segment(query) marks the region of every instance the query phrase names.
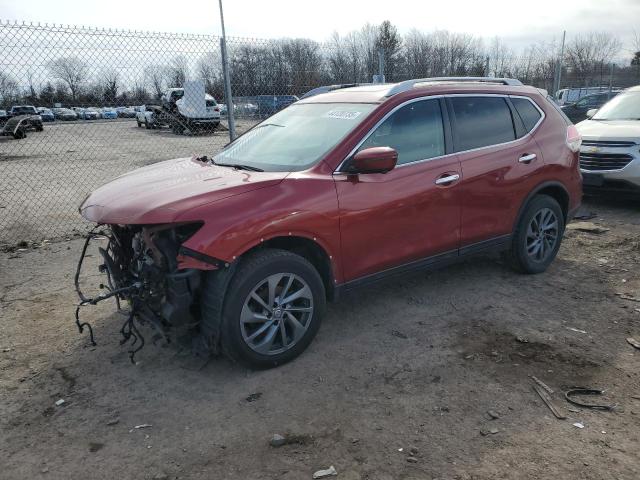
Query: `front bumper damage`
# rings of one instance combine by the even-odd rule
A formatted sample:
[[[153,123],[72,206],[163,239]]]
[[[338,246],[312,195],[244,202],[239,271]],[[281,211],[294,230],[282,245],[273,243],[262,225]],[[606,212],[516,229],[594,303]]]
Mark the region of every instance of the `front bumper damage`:
[[[77,267],[74,282],[80,301],[76,310],[76,324],[81,334],[87,327],[91,341],[95,345],[93,330],[89,324],[80,320],[80,313],[83,307],[96,304],[108,299],[115,299],[117,310],[124,314],[126,318],[120,330],[122,337],[121,344],[129,343],[131,348],[129,352],[131,361],[135,362],[135,355],[146,343],[140,325],[151,326],[154,344],[159,341],[181,347],[189,346],[201,353],[206,349],[206,342],[198,341],[197,327],[200,320],[199,299],[203,270],[194,268],[180,268],[178,259],[186,252],[181,246],[202,224],[178,225],[119,226],[115,225],[98,226],[87,235]],[[105,292],[94,297],[87,297],[80,288],[80,278],[89,247],[95,240],[103,244],[98,249],[101,262],[98,268],[106,277],[106,283],[99,285]],[[210,262],[207,269],[217,269],[215,262]]]

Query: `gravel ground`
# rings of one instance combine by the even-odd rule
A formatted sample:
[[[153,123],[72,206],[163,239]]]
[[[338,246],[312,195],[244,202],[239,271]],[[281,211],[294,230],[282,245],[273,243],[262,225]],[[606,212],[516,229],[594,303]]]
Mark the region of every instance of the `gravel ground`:
[[[624,297],[640,298],[640,207],[602,202],[587,205],[599,215],[592,221],[610,229],[600,234],[568,230],[558,258],[547,273],[529,277],[513,273],[492,257],[482,257],[441,271],[416,275],[353,293],[330,306],[321,331],[307,352],[291,363],[269,371],[247,371],[223,359],[201,360],[151,344],[139,353],[137,366],[131,364],[117,334],[123,320],[108,304],[84,309],[84,319],[93,323],[98,346],[93,349],[73,325],[74,296],[72,278],[80,241],[45,244],[40,248],[0,254],[0,458],[2,479],[48,478],[53,479],[310,479],[314,471],[334,465],[340,479],[605,479],[640,479],[640,352],[627,343],[626,337],[640,338],[640,303]],[[618,405],[612,413],[571,407],[562,397],[562,390],[573,384],[607,389],[603,401]],[[532,374],[554,389],[553,401],[568,418],[558,421],[533,391]],[[286,437],[289,443],[276,449],[268,444],[275,432]]]
[[[95,121],[45,123],[43,132],[28,132],[27,139],[15,140],[10,137],[0,137],[0,245],[45,239],[70,237],[74,232],[87,230],[76,209],[89,192],[113,178],[135,168],[163,160],[200,154],[210,154],[218,150],[228,142],[228,132],[220,130],[212,134],[187,136],[173,134],[168,129],[150,130],[137,127],[135,120]],[[254,123],[241,119],[237,131],[242,132]]]

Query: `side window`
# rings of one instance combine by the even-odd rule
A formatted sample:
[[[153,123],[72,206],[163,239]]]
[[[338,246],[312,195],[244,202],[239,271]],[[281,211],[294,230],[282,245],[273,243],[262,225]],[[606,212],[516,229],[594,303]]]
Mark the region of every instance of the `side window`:
[[[541,118],[541,114],[539,110],[528,100],[523,98],[510,98],[518,114],[522,120],[524,124],[526,131],[528,132],[532,130]]]
[[[455,122],[457,137],[456,151],[463,151],[513,141],[516,137],[511,112],[504,98],[498,97],[452,97],[451,101],[455,116]]]
[[[442,116],[439,101],[434,99],[410,103],[399,109],[388,118],[369,136],[358,150],[379,146],[387,146],[396,149],[398,153],[398,165],[445,155],[444,131]]]

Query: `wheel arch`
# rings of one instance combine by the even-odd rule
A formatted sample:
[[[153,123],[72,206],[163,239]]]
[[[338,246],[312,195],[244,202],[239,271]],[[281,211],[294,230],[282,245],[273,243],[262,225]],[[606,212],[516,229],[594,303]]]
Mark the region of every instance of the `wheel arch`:
[[[521,205],[511,230],[514,232],[527,206],[534,197],[538,195],[547,195],[555,199],[561,207],[565,223],[565,225],[568,219],[570,196],[568,190],[561,182],[555,181],[548,181],[540,184],[533,189],[527,196]]]
[[[318,272],[322,279],[328,300],[334,300],[336,293],[336,270],[335,259],[321,243],[315,238],[311,238],[300,235],[277,235],[270,238],[262,240],[258,243],[253,245],[244,251],[239,257],[240,258],[264,248],[274,248],[289,251],[301,256],[310,262]]]

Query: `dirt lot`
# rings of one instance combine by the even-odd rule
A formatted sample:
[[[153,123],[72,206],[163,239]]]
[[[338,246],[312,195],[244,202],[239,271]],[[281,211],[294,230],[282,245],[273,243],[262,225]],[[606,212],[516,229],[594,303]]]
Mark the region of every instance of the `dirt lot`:
[[[198,154],[212,154],[228,142],[228,131],[218,131],[213,134],[186,136],[172,134],[168,129],[152,130],[138,128],[134,119],[123,120],[91,121],[45,123],[43,132],[30,132],[24,141],[0,136],[0,245],[49,238],[65,237],[77,230],[84,231],[84,226],[77,214],[77,207],[90,191],[119,175],[135,168],[162,160]],[[238,131],[244,131],[255,122],[241,119],[238,123]]]
[[[640,303],[616,295],[640,296],[640,218],[638,205],[593,203],[588,206],[599,214],[594,222],[611,229],[603,234],[568,231],[559,257],[546,275],[518,276],[490,257],[357,292],[332,305],[319,334],[309,350],[294,362],[270,371],[247,371],[220,358],[207,363],[152,344],[139,353],[137,366],[130,364],[125,348],[118,345],[121,316],[112,312],[112,305],[87,308],[83,317],[94,325],[98,347],[90,348],[87,335],[79,335],[73,324],[72,274],[80,246],[78,239],[0,256],[0,454],[2,479],[48,478],[53,479],[310,479],[313,471],[334,465],[341,479],[638,479],[640,475],[640,353],[624,340],[631,335],[640,339]],[[606,401],[618,405],[615,412],[586,410],[572,411],[560,392],[571,384],[606,388]],[[535,375],[557,391],[552,398],[569,419],[557,421],[533,390],[530,375]],[[268,444],[273,433],[285,434],[291,443],[276,449]],[[500,417],[492,421],[486,411],[494,411]],[[582,421],[583,430],[571,425]]]

